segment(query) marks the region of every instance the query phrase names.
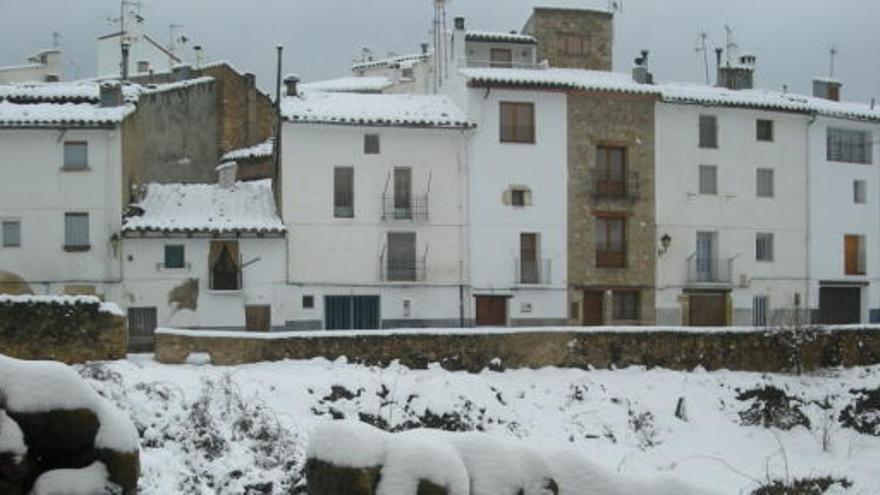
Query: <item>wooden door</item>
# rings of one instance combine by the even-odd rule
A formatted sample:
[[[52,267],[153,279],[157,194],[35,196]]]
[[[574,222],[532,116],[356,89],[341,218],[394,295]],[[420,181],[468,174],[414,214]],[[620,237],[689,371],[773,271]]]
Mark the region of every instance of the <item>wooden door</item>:
[[[689,299],[689,326],[727,326],[726,309],[727,294],[722,294],[690,294]]]
[[[505,326],[507,323],[507,297],[501,296],[476,296],[476,326]]]
[[[271,306],[267,305],[249,305],[245,307],[246,323],[246,331],[253,331],[266,332],[270,331],[271,323]]]
[[[859,261],[860,257],[860,236],[854,235],[845,235],[844,239],[845,249],[845,274],[850,275],[859,275],[864,274],[864,271],[860,265]]]
[[[407,167],[396,167],[394,170],[394,197],[395,219],[412,219],[411,193],[412,189],[412,177],[411,168]]]
[[[582,317],[582,324],[585,326],[601,326],[604,322],[604,293],[601,291],[584,291]]]

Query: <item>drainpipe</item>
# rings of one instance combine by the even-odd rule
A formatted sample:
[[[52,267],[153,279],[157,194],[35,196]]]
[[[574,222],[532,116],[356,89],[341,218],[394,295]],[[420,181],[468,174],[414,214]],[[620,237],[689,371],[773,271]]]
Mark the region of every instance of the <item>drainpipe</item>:
[[[811,301],[812,269],[811,251],[812,235],[811,220],[812,214],[811,183],[810,179],[813,166],[811,159],[811,146],[810,131],[812,126],[817,119],[817,113],[812,111],[806,127],[806,153],[807,169],[805,186],[807,191],[805,195],[807,204],[806,213],[806,281],[803,305],[808,313],[807,317],[808,323],[813,323],[812,318]],[[799,314],[795,316],[799,319]]]

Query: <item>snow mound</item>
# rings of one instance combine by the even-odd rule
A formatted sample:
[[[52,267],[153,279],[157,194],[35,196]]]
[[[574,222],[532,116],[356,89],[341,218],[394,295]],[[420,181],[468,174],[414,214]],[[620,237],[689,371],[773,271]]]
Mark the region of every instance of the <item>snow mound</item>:
[[[4,410],[0,409],[0,454],[11,454],[16,463],[20,463],[23,458],[27,453],[27,447],[24,442],[24,436],[22,431],[16,422],[9,417]]]
[[[101,463],[96,461],[87,467],[80,469],[60,469],[49,471],[41,475],[35,482],[31,495],[91,495],[112,493],[113,485],[109,483],[107,468]]]
[[[340,421],[322,424],[315,428],[310,437],[307,449],[308,457],[326,461],[338,466],[354,468],[363,468],[381,465],[384,459],[385,445],[389,435],[380,430],[359,422]],[[356,449],[351,445],[358,445]]]
[[[427,430],[413,430],[389,436],[381,480],[377,488],[377,495],[393,495],[407,493],[416,493],[420,480],[426,480],[438,486],[445,487],[448,495],[469,495],[469,479],[467,467],[453,446],[445,440],[445,434],[439,431]]]
[[[139,437],[133,425],[121,412],[101,397],[71,368],[61,363],[50,361],[29,361],[19,360],[0,355],[0,395],[5,396],[5,410],[22,413],[45,412],[55,410],[87,409],[94,412],[100,424],[95,441],[95,448],[104,448],[120,452],[133,452],[139,449]]]

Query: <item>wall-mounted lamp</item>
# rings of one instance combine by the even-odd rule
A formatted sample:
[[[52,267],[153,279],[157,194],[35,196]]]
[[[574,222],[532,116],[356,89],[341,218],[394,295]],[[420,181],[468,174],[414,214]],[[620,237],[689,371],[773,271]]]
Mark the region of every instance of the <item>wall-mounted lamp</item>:
[[[661,238],[660,241],[661,248],[658,251],[658,256],[661,256],[666,253],[671,243],[672,239],[669,235],[665,233]]]

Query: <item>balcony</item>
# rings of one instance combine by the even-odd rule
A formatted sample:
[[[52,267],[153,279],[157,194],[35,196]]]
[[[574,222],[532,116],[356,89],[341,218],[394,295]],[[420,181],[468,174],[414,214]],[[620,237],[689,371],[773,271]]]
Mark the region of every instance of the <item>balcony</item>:
[[[605,200],[622,200],[634,202],[639,198],[639,174],[632,171],[627,172],[624,177],[617,179],[611,178],[613,175],[610,170],[602,169],[592,169],[590,172],[589,184],[590,182],[590,191],[594,201]]]
[[[617,251],[596,249],[596,267],[603,268],[626,268],[626,251]]]
[[[693,284],[723,284],[727,285],[732,283],[732,274],[733,258],[699,258],[693,253],[687,260],[687,282]]]
[[[382,221],[412,221],[419,222],[428,221],[429,217],[428,198],[427,194],[419,196],[412,196],[406,200],[402,200],[391,194],[382,194]]]
[[[534,284],[537,285],[546,285],[551,283],[551,259],[530,260],[520,258],[515,260],[515,283],[519,284],[528,285]]]
[[[385,282],[419,282],[426,280],[426,258],[405,260],[393,260],[383,255],[380,259],[380,268],[381,280]]]

